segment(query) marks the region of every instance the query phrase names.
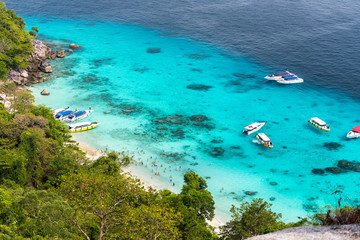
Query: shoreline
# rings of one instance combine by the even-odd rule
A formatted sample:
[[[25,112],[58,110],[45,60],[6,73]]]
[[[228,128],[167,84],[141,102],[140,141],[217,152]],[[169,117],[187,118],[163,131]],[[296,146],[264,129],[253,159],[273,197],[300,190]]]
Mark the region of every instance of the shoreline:
[[[139,176],[130,169],[127,167],[121,167],[121,171],[123,172],[119,173],[125,175],[130,178],[131,178],[136,181],[139,181],[140,185],[145,188],[145,190],[153,189],[157,191],[162,189],[158,187],[155,187],[150,183]],[[105,153],[98,150],[78,140],[76,140],[77,145],[81,151],[82,150],[85,153],[87,158],[91,161],[95,161],[98,157],[105,156]],[[218,234],[220,231],[220,227],[224,225],[224,223],[217,218],[215,216],[211,221],[207,220],[205,221],[212,227],[214,227],[214,231]]]

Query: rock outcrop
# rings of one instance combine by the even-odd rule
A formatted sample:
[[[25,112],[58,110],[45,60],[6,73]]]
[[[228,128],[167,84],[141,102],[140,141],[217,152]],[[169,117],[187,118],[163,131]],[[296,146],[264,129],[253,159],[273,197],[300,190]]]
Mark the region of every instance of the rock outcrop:
[[[292,240],[325,240],[323,239],[330,240],[356,240],[360,239],[360,224],[353,224],[351,225],[343,225],[321,226],[306,226],[300,227],[290,228],[275,232],[250,238],[247,240],[277,240],[281,239]]]
[[[32,42],[33,47],[33,51],[30,55],[28,60],[30,63],[25,70],[24,68],[19,69],[15,69],[10,71],[7,77],[7,82],[14,82],[19,85],[28,85],[41,82],[46,81],[42,73],[52,73],[52,66],[45,60],[49,60],[57,58],[65,58],[66,54],[65,50],[60,50],[54,51],[49,47],[42,42],[36,39],[33,39]],[[68,51],[70,54],[72,51],[70,48]],[[81,48],[81,46],[75,45],[77,46]]]
[[[72,43],[68,46],[72,49],[81,49],[82,47],[82,46],[74,44],[75,43]]]
[[[41,93],[41,95],[50,95],[50,92],[46,89],[44,89]]]

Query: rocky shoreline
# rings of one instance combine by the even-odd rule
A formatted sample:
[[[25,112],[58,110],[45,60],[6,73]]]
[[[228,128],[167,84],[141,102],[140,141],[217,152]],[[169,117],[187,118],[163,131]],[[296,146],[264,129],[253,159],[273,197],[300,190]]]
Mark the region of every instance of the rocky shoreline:
[[[32,39],[33,52],[30,55],[29,60],[28,58],[29,63],[27,67],[25,68],[14,69],[9,72],[6,83],[14,82],[20,86],[29,86],[32,84],[38,83],[46,81],[46,74],[52,73],[52,67],[48,61],[49,60],[53,60],[57,58],[62,58],[73,53],[73,49],[81,49],[82,47],[73,43],[69,45],[69,49],[62,49],[54,51],[49,47],[41,41],[36,39]]]

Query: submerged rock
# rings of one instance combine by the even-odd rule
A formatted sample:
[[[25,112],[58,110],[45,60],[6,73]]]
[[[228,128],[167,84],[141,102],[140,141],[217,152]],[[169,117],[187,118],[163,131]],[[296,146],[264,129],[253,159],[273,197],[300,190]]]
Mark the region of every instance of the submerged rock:
[[[211,57],[210,55],[195,54],[186,54],[188,55],[184,55],[187,56],[188,58],[195,59],[205,59]]]
[[[182,115],[172,115],[162,118],[156,118],[151,121],[160,124],[166,124],[170,125],[177,124],[184,124],[186,120],[182,119]]]
[[[352,161],[354,162],[350,162],[346,160],[340,160],[339,162],[338,160],[337,166],[340,168],[347,170],[358,172],[360,172],[360,163],[358,162]]]
[[[159,126],[155,129],[160,130],[167,130],[167,128],[163,126]]]
[[[257,76],[253,75],[250,75],[238,73],[233,73],[234,76],[240,78],[254,78]]]
[[[201,91],[206,91],[211,88],[212,88],[212,86],[200,84],[190,84],[192,85],[188,85],[187,88],[189,89]]]
[[[338,174],[342,173],[342,170],[339,168],[333,167],[329,167],[324,169],[326,170],[324,171],[334,174]]]
[[[338,143],[334,142],[327,142],[323,144],[323,147],[326,148],[331,151],[334,150],[338,150],[341,146],[342,148],[342,145]]]
[[[194,115],[190,117],[190,119],[191,121],[202,122],[206,120],[208,120],[208,118],[204,115]]]
[[[249,196],[253,196],[257,194],[257,192],[253,191],[245,191],[245,194]]]
[[[159,53],[161,52],[161,49],[159,48],[149,48],[148,50],[147,48],[147,53],[152,53],[150,54]]]
[[[316,175],[322,175],[326,172],[322,169],[312,169],[312,173]]]
[[[211,156],[216,157],[223,156],[223,155],[225,151],[223,148],[219,147],[215,147],[210,153]]]
[[[273,186],[275,186],[279,184],[276,182],[270,182],[269,184]]]
[[[183,137],[185,133],[183,130],[175,130],[177,131],[172,131],[172,136]]]
[[[271,201],[275,201],[276,198],[274,197],[270,197],[269,201],[270,200]]]
[[[46,89],[44,89],[41,93],[41,95],[50,95],[50,92]]]

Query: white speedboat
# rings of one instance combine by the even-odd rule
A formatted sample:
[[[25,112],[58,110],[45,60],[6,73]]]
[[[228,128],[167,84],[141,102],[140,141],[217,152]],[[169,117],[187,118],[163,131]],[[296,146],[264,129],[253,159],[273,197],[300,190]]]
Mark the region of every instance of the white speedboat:
[[[345,136],[348,138],[359,138],[360,136],[360,125],[359,125],[355,127]]]
[[[314,117],[307,121],[311,124],[317,128],[324,131],[330,131],[330,127],[326,125],[326,123],[322,120],[317,117]]]
[[[66,111],[60,111],[60,112],[55,114],[54,116],[56,120],[63,120],[68,116],[73,113],[77,111],[68,110],[64,110]]]
[[[86,117],[91,114],[94,110],[88,109],[90,110],[81,111],[77,111],[69,115],[63,119],[66,122],[72,122],[77,121]]]
[[[251,123],[250,125],[246,126],[244,130],[243,129],[243,134],[250,135],[250,134],[255,132],[259,130],[265,125],[266,121],[262,121],[264,122],[259,122]]]
[[[292,73],[288,71],[284,71],[286,72],[279,72],[269,75],[265,76],[264,78],[267,80],[281,80],[283,76],[293,75],[292,74]]]
[[[71,108],[68,107],[64,108],[57,109],[53,112],[54,118],[56,114],[64,112],[70,109]]]
[[[72,133],[84,131],[93,129],[99,126],[100,124],[100,122],[80,122],[82,123],[78,123],[69,125],[69,129],[70,133]]]
[[[283,76],[282,76],[280,80],[277,80],[278,83],[283,84],[291,84],[300,83],[304,82],[304,80],[296,75],[292,74],[291,75]]]
[[[255,136],[260,143],[264,146],[268,148],[273,148],[273,144],[267,136],[263,133],[257,133],[259,134],[255,134],[257,135]]]

